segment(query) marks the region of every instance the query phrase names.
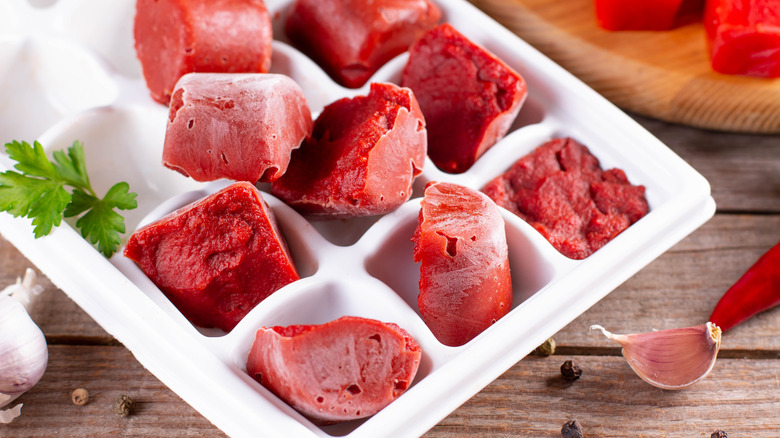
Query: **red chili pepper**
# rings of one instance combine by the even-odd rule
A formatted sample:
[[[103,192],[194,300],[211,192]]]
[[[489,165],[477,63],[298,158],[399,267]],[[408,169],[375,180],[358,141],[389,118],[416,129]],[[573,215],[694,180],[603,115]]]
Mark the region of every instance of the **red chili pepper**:
[[[736,283],[727,290],[714,309],[709,321],[719,326],[723,332],[728,330],[757,314],[780,304],[780,242],[758,259]]]

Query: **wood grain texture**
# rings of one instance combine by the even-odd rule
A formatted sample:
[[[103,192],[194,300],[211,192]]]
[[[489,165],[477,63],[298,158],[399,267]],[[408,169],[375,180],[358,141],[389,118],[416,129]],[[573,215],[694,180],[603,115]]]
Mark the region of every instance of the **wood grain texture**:
[[[664,391],[647,385],[636,377],[621,357],[554,355],[546,358],[530,357],[518,363],[427,433],[425,437],[559,437],[562,424],[572,418],[581,421],[587,437],[707,437],[716,429],[727,430],[732,436],[775,437],[780,425],[777,409],[780,398],[780,359],[755,360],[735,359],[719,360],[709,378],[684,391]],[[0,426],[0,436],[12,438],[33,437],[221,437],[225,436],[148,372],[122,347],[92,346],[55,346],[50,347],[51,359],[46,374],[38,385],[17,400],[23,404],[23,415],[10,424]],[[125,392],[137,402],[136,412],[128,417],[119,417],[112,412],[111,401]],[[582,377],[573,383],[561,379],[560,366],[567,358],[578,362],[584,369]],[[90,391],[90,402],[83,407],[72,404],[69,393],[78,386]]]
[[[585,437],[709,437],[714,430],[721,429],[727,431],[729,436],[776,437],[780,422],[777,405],[780,401],[780,386],[777,377],[780,372],[780,360],[718,360],[709,378],[685,390],[667,391],[649,386],[635,376],[623,358],[619,357],[554,355],[546,358],[528,358],[518,363],[426,434],[426,438],[446,438],[465,435],[462,431],[468,430],[468,437],[561,437],[561,426],[568,420],[576,419],[581,423]],[[569,383],[561,378],[560,365],[567,359],[578,362],[583,369],[582,378]]]
[[[699,22],[662,32],[637,31],[610,32],[599,28],[596,22],[592,0],[469,0],[474,4],[620,107],[637,113],[687,125],[725,131],[759,133],[780,133],[780,79],[764,79],[719,74],[712,71],[703,27]]]
[[[75,346],[49,345],[49,364],[43,378],[37,385],[14,402],[23,403],[22,415],[9,424],[0,426],[0,437],[37,437],[46,438],[54,436],[69,437],[224,437],[225,435],[141,366],[126,348],[119,346]],[[122,417],[115,414],[112,408],[113,401],[121,394],[128,394],[136,403],[136,409],[133,415]],[[71,392],[78,387],[88,389],[90,399],[87,405],[77,406],[71,402]]]

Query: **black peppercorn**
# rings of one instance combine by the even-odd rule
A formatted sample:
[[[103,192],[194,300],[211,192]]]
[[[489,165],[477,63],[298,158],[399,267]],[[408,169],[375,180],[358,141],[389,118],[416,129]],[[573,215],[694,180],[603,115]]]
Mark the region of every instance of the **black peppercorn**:
[[[570,420],[564,424],[561,430],[561,438],[583,438],[582,428],[578,421],[574,420]]]
[[[566,360],[563,364],[560,369],[561,369],[561,373],[566,380],[571,381],[577,380],[582,374],[582,369],[579,364],[570,360]]]
[[[121,395],[115,399],[113,403],[113,411],[118,415],[123,416],[127,416],[133,413],[134,407],[134,402],[132,398],[127,395]]]
[[[728,438],[728,436],[726,432],[721,430],[717,430],[711,434],[711,438]]]

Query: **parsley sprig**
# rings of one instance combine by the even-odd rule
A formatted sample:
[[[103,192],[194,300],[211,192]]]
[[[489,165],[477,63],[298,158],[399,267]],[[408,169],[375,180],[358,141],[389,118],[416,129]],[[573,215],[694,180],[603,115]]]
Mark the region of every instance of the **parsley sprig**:
[[[129,186],[125,181],[113,185],[102,199],[97,196],[91,186],[87,172],[83,144],[76,140],[67,152],[57,151],[53,153],[54,163],[49,160],[39,142],[35,141],[33,146],[26,142],[13,141],[5,144],[5,150],[11,159],[18,162],[13,166],[19,172],[9,171],[0,173],[0,211],[5,211],[16,217],[31,217],[36,239],[49,234],[53,227],[59,226],[63,217],[79,217],[75,224],[84,238],[92,244],[106,257],[113,255],[121,243],[120,235],[125,232],[124,218],[114,209],[129,210],[137,207],[136,193],[129,192]]]

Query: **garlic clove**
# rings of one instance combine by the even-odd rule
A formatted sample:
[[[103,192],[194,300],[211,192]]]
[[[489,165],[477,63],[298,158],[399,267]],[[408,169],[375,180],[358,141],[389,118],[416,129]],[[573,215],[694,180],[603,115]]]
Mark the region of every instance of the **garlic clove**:
[[[0,295],[0,395],[10,396],[0,398],[0,408],[7,405],[17,397],[34,386],[41,378],[45,370],[48,359],[48,351],[46,341],[43,333],[30,317],[21,303],[7,295]]]
[[[664,389],[679,389],[689,386],[705,377],[713,369],[720,346],[721,328],[709,322],[705,324],[690,327],[671,329],[635,334],[613,334],[599,325],[591,326],[591,330],[598,329],[608,338],[623,345],[622,354],[636,374],[651,385]]]

